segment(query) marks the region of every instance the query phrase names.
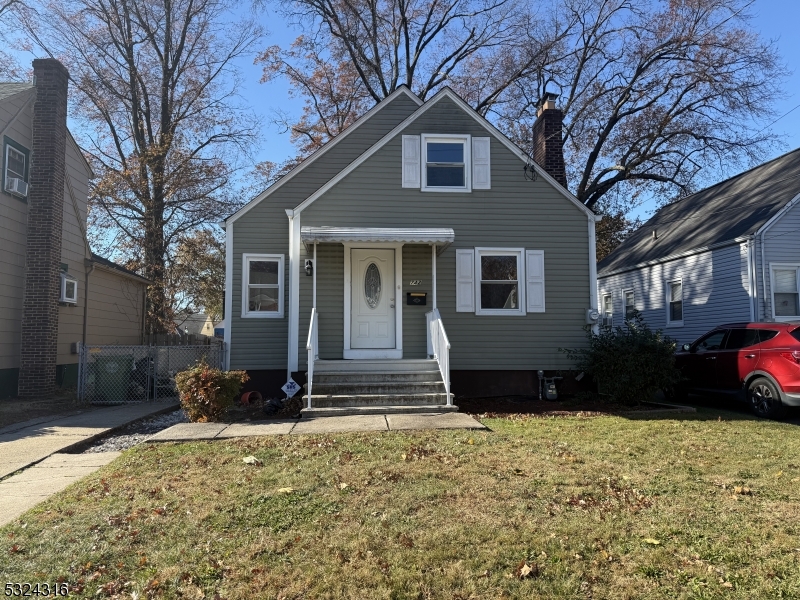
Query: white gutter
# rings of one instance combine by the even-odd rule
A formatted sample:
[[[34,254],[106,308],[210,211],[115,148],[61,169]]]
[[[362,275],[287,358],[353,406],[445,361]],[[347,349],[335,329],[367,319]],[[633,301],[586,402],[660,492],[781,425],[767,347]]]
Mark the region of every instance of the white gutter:
[[[602,215],[590,215],[588,219],[589,262],[590,290],[590,308],[598,311],[598,289],[597,272],[596,249],[596,223],[603,219]],[[599,333],[599,325],[596,321],[592,326],[592,330],[595,334]]]
[[[225,284],[225,307],[223,317],[225,323],[224,330],[224,350],[225,354],[224,361],[226,369],[230,369],[230,362],[232,331],[233,313],[232,299],[233,281],[233,235],[234,227],[232,222],[225,229],[225,263],[226,267]]]

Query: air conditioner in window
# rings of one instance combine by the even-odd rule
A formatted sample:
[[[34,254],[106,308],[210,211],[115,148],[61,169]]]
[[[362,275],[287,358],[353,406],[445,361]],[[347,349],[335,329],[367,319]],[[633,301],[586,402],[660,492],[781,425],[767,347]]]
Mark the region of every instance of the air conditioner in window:
[[[65,273],[61,273],[61,285],[59,302],[69,304],[77,304],[77,295],[78,283],[76,279]]]
[[[6,191],[15,195],[22,197],[27,197],[28,188],[28,184],[24,180],[17,178],[7,178],[5,187]]]
[[[601,325],[602,327],[611,328],[613,327],[613,317],[610,315],[606,315],[602,317],[601,321]]]

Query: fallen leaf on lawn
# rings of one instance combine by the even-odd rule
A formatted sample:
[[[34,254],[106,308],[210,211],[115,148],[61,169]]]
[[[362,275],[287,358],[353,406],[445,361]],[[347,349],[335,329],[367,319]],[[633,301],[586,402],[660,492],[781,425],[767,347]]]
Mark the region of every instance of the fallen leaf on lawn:
[[[474,445],[474,443],[475,443],[473,438],[469,438],[467,443],[470,445]]]
[[[490,574],[489,570],[485,570],[483,573],[477,576],[479,578],[487,578],[491,575]]]
[[[795,483],[796,482],[800,482],[800,477],[796,477],[791,480],[791,482]]]
[[[286,487],[284,488],[280,488],[278,489],[278,493],[285,494],[290,494],[294,492],[294,488],[290,487]]]
[[[746,495],[752,495],[752,491],[749,487],[743,486],[735,486],[734,488],[734,492],[735,494]]]
[[[648,544],[653,545],[660,545],[661,543],[660,541],[652,538],[645,538],[643,541]]]
[[[775,476],[777,478],[781,477],[783,475],[783,471],[780,471],[776,473]]]
[[[529,577],[534,577],[538,576],[539,572],[538,567],[535,563],[529,565],[526,561],[522,561],[517,567],[515,573],[519,579],[523,579]]]
[[[259,459],[253,456],[248,456],[243,458],[243,462],[246,464],[255,465],[261,465],[262,461]]]
[[[339,485],[339,489],[343,491],[344,490],[348,488],[350,486],[346,483],[340,483]]]
[[[720,585],[723,587],[726,588],[732,588],[734,587],[732,583],[727,581],[726,581]]]

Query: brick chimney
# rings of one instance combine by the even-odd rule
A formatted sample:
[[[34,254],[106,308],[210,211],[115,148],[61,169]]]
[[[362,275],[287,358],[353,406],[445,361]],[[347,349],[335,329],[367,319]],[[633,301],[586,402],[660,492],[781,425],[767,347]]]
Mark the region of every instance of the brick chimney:
[[[559,95],[552,93],[545,93],[545,97],[537,112],[537,119],[533,127],[533,159],[538,164],[559,183],[565,188],[567,187],[563,148],[562,130],[563,120],[563,112],[555,106],[555,101]]]
[[[59,307],[63,209],[65,182],[65,166],[68,72],[60,62],[54,59],[38,59],[33,61],[36,95],[33,107],[31,157],[29,179],[25,283],[21,335],[21,354],[18,392],[20,397],[31,398],[50,395],[55,393]]]

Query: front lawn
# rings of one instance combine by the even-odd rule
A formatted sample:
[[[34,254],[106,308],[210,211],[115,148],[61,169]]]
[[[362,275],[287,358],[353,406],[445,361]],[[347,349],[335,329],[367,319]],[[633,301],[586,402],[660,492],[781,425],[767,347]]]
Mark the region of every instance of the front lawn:
[[[616,417],[485,420],[492,432],[449,431],[280,437],[138,447],[0,531],[0,574],[3,582],[69,582],[79,597],[198,598],[594,598],[799,598],[800,590],[800,429],[793,425],[757,420],[704,408],[699,414],[651,420]],[[264,464],[244,464],[249,454]]]

